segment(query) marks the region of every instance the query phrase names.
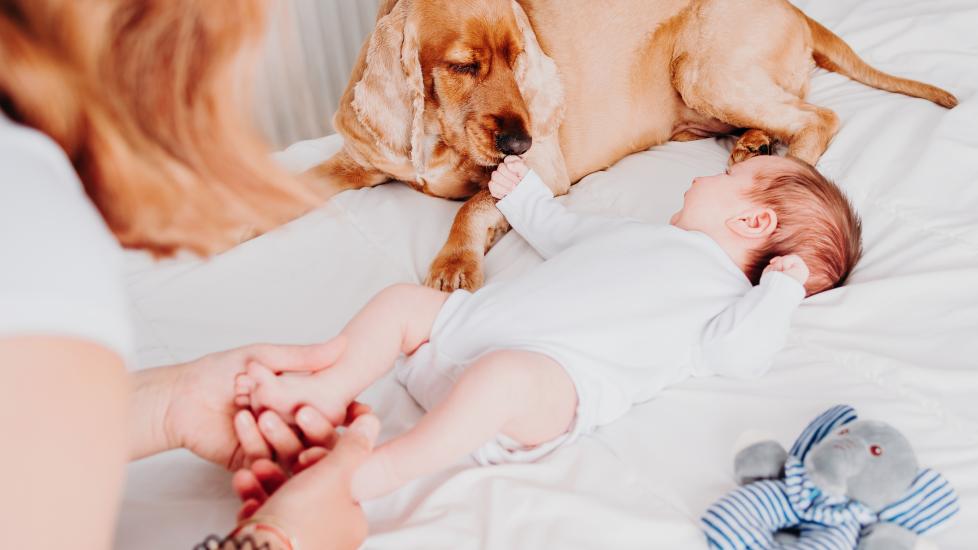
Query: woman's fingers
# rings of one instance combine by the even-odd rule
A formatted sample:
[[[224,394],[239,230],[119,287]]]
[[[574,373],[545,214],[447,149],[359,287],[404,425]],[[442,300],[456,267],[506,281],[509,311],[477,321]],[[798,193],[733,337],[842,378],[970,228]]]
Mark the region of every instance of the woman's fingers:
[[[271,448],[278,462],[289,467],[294,463],[297,456],[304,449],[304,445],[297,435],[285,422],[279,415],[272,411],[265,411],[259,416],[258,425],[261,435]]]
[[[366,414],[370,414],[372,411],[372,406],[356,401],[350,403],[347,409],[347,416],[344,425],[348,426],[359,417]]]
[[[269,495],[263,487],[260,481],[253,471],[249,469],[243,469],[236,471],[232,478],[232,487],[235,492],[242,501],[255,500],[260,504],[267,500]]]
[[[330,447],[335,440],[335,430],[331,423],[315,408],[308,406],[303,406],[296,414],[296,422],[304,437],[308,445]]]
[[[269,495],[273,494],[287,481],[288,477],[286,473],[281,466],[269,460],[262,460],[255,462],[250,469],[257,479],[265,493]]]
[[[321,463],[328,463],[330,468],[337,468],[343,476],[351,476],[356,469],[370,454],[380,430],[380,423],[376,416],[367,413],[357,418],[343,434],[334,448]]]
[[[319,447],[313,447],[304,451],[299,455],[296,467],[295,468],[295,473],[299,473],[309,467],[317,463],[329,453],[325,448]]]
[[[324,343],[303,346],[283,345],[273,345],[269,344],[250,346],[247,350],[251,360],[260,363],[276,372],[317,371],[333,365],[345,351],[346,345],[346,339],[343,335],[339,335]]]
[[[260,430],[253,414],[248,410],[241,410],[236,413],[234,419],[234,429],[242,450],[245,456],[245,463],[247,464],[259,459],[266,459],[271,458],[272,452]]]
[[[254,463],[250,469],[242,469],[235,473],[232,479],[232,487],[242,502],[238,515],[238,520],[241,521],[250,517],[268,500],[269,496],[279,489],[287,481],[287,476],[280,466],[266,459],[262,459]]]
[[[244,501],[237,515],[237,520],[239,523],[251,518],[260,508],[263,503],[253,499]]]

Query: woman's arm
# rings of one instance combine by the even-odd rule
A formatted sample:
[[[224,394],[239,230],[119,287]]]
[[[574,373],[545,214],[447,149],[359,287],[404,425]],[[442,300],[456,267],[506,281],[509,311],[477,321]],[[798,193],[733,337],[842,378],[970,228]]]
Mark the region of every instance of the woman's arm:
[[[180,374],[184,366],[176,366],[155,368],[134,372],[129,377],[130,394],[129,399],[128,431],[129,441],[129,460],[136,460],[179,447],[167,429],[167,413],[175,392],[175,387],[180,379]]]
[[[0,471],[5,473],[3,503],[0,507],[0,517],[5,527],[3,545],[10,548],[70,548],[82,550],[110,548],[127,455],[125,421],[129,390],[123,361],[117,354],[98,344],[79,339],[45,336],[0,338],[0,439],[3,443],[0,459]]]

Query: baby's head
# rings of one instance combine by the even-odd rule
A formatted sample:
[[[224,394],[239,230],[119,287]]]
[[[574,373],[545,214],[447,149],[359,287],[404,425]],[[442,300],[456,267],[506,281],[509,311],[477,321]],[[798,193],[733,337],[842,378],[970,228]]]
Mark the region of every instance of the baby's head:
[[[685,195],[683,209],[672,217],[671,223],[679,228],[703,232],[715,240],[741,267],[752,283],[757,284],[772,257],[796,254],[804,260],[811,273],[806,285],[807,294],[811,295],[841,285],[861,255],[861,228],[859,219],[843,192],[811,166],[795,159],[773,156],[759,156],[734,165],[723,174],[696,178]]]

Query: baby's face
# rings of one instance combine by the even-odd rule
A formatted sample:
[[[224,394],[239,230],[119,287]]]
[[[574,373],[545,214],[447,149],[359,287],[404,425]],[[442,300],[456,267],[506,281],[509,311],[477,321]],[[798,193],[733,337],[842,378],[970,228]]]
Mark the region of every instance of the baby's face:
[[[791,161],[777,156],[758,156],[732,166],[726,172],[716,175],[695,178],[684,196],[684,203],[682,209],[671,217],[670,223],[682,229],[700,231],[711,235],[722,227],[727,221],[756,206],[749,199],[747,195],[753,186],[756,174],[767,171],[790,170],[796,168]]]

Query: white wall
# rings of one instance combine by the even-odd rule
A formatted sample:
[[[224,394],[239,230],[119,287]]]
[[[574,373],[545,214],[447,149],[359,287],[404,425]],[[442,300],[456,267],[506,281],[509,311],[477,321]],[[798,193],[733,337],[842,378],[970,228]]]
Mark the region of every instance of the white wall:
[[[275,5],[263,61],[259,68],[256,96],[259,125],[278,149],[299,140],[318,137],[332,133],[331,119],[363,42],[374,26],[379,0],[279,0]]]

